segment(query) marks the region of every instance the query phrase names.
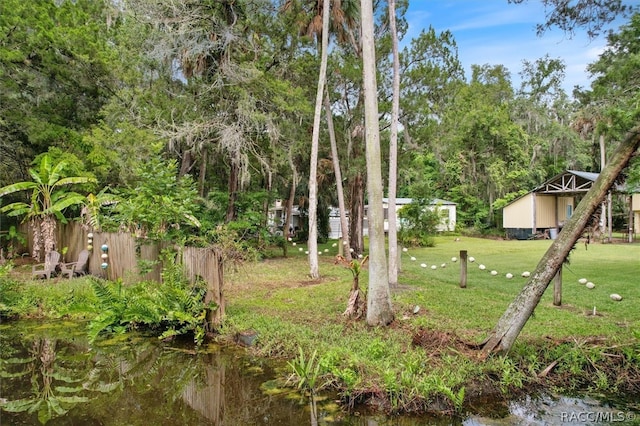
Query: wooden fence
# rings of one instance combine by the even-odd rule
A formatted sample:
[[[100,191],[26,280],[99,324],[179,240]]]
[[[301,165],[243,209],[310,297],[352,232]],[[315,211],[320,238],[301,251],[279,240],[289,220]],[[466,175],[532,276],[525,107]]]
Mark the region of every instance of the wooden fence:
[[[163,265],[160,256],[161,249],[169,246],[155,242],[136,238],[128,232],[109,233],[93,231],[92,241],[88,269],[90,274],[111,280],[121,279],[124,283],[129,284],[139,281],[154,281],[161,282]],[[207,293],[204,303],[215,302],[219,308],[208,317],[210,325],[220,324],[224,313],[223,278],[223,262],[221,253],[217,249],[188,247],[180,247],[178,259],[183,265],[187,276],[192,283],[199,278],[207,283]],[[78,222],[57,225],[57,251],[64,252],[64,262],[76,261],[80,252],[88,248],[90,231],[85,229]],[[30,254],[33,246],[33,237],[25,225],[21,231],[28,235],[28,250]],[[107,245],[107,259],[102,259],[102,245]],[[104,261],[108,264],[107,268],[100,267]]]

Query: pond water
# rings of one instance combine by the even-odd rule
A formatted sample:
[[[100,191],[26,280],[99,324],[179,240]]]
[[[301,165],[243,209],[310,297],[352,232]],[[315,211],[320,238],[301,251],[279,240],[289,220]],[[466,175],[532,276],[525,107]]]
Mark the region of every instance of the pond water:
[[[289,388],[284,388],[277,378],[286,377],[287,365],[249,356],[242,348],[212,345],[194,350],[192,346],[161,342],[156,338],[133,334],[121,335],[89,345],[84,327],[76,322],[45,322],[20,321],[0,323],[0,425],[231,425],[396,425],[400,426],[433,425],[625,424],[632,423],[637,413],[622,405],[615,406],[588,399],[539,397],[511,403],[499,418],[468,416],[463,418],[437,417],[383,416],[362,411],[349,415],[342,412],[335,395],[323,395],[317,400],[316,417],[312,416],[309,400]]]

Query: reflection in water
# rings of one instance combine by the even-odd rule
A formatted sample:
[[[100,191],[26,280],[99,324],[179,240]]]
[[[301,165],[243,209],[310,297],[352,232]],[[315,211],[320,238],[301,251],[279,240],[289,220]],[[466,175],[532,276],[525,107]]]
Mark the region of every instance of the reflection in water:
[[[45,324],[21,321],[0,326],[0,425],[7,425],[226,425],[342,425],[375,426],[455,425],[542,424],[549,419],[558,419],[558,410],[569,410],[566,406],[556,402],[527,400],[527,404],[514,404],[505,418],[497,420],[472,416],[464,419],[452,418],[368,415],[364,413],[350,416],[340,412],[334,396],[321,395],[311,398],[284,387],[279,377],[287,376],[282,371],[277,372],[272,363],[262,359],[249,358],[242,350],[213,346],[195,351],[192,346],[168,345],[155,338],[128,334],[88,346],[85,328],[75,323]]]
[[[88,383],[88,376],[77,372],[69,367],[75,364],[66,354],[64,349],[57,352],[57,340],[44,337],[36,337],[30,343],[26,343],[22,351],[3,350],[2,362],[0,366],[0,376],[6,379],[13,378],[22,380],[25,384],[24,389],[5,394],[6,389],[3,382],[3,400],[2,409],[7,412],[18,413],[25,412],[36,416],[39,422],[44,424],[53,418],[64,415],[78,404],[87,402],[88,398],[82,395]],[[4,353],[9,353],[11,357],[5,358]],[[11,394],[11,399],[4,396]]]
[[[204,383],[200,384],[194,379],[188,383],[182,393],[182,397],[188,404],[192,408],[197,411],[203,416],[215,425],[222,424],[223,418],[225,395],[224,391],[225,377],[225,368],[222,366],[216,367],[213,365],[206,365],[204,373]]]
[[[0,374],[2,378],[0,424],[72,424],[129,425],[133,424],[182,425],[309,424],[309,414],[297,399],[288,398],[290,391],[276,395],[263,393],[259,385],[276,376],[275,372],[261,360],[250,359],[234,348],[194,351],[192,347],[168,346],[155,338],[132,335],[120,336],[88,346],[83,328],[67,322],[58,329],[32,322],[20,322],[0,326]]]

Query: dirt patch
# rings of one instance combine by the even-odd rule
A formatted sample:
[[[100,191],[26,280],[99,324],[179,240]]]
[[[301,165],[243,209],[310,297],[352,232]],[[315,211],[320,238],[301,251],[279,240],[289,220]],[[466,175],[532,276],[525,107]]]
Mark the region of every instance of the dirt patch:
[[[334,276],[322,276],[321,278],[317,279],[312,279],[297,281],[296,286],[299,287],[304,287],[317,285],[322,284],[328,282],[332,282],[338,280],[338,277]]]
[[[391,292],[394,293],[400,293],[406,291],[415,291],[415,286],[406,285],[400,284],[391,287]]]
[[[29,256],[26,256],[22,257],[18,257],[10,260],[17,267],[27,265],[32,265],[38,263],[36,260]]]
[[[453,333],[421,328],[412,336],[412,345],[423,348],[430,357],[440,357],[446,354],[463,354],[471,358],[477,358],[480,354],[476,345],[466,342]]]

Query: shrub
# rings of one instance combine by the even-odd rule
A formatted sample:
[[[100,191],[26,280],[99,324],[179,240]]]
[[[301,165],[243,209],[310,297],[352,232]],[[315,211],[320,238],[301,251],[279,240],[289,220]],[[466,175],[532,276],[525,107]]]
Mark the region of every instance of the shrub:
[[[13,266],[12,262],[9,262],[4,265],[0,265],[0,318],[5,318],[14,316],[17,313],[14,308],[16,301],[20,296],[20,283],[7,277]]]
[[[415,200],[409,204],[402,207],[399,211],[399,215],[401,226],[398,235],[398,239],[401,244],[405,246],[414,246],[431,247],[435,244],[434,239],[440,219],[440,215],[438,209],[433,210],[426,208],[424,200]]]

